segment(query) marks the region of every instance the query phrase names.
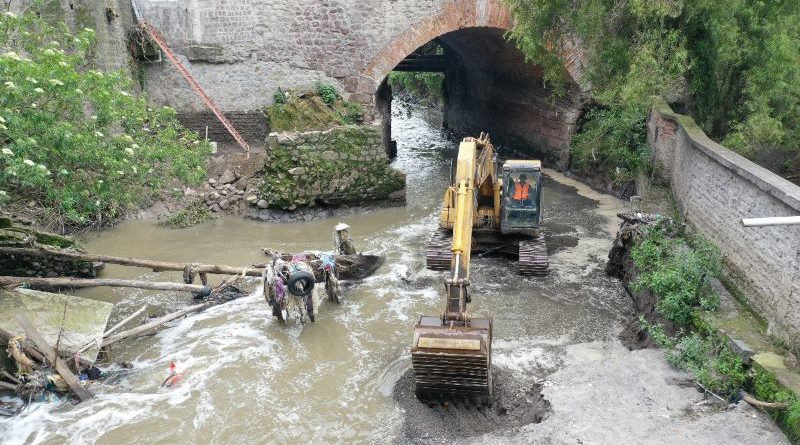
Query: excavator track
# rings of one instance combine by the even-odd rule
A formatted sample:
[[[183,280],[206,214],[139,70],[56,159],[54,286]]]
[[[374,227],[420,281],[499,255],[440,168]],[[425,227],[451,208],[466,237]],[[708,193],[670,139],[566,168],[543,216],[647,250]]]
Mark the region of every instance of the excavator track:
[[[433,235],[429,241],[426,248],[426,268],[434,270],[449,270],[451,266],[452,254],[451,250],[452,238],[452,232],[448,229],[439,228]]]
[[[528,241],[519,241],[519,272],[521,275],[542,277],[547,275],[549,266],[545,239],[543,235],[539,236]]]

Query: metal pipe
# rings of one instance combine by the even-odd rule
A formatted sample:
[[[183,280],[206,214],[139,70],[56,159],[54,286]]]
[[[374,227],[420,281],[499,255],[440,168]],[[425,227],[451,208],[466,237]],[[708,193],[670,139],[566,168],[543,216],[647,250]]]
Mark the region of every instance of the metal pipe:
[[[800,216],[790,216],[786,217],[774,217],[752,218],[745,218],[741,219],[741,222],[744,227],[760,227],[765,226],[788,225],[800,225]]]

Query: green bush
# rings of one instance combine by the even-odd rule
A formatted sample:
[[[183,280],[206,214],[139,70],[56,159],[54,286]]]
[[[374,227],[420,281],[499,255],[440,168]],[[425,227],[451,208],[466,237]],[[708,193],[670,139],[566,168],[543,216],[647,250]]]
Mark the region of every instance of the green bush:
[[[800,2],[793,0],[733,0],[725,2],[709,0],[586,0],[578,2],[567,0],[503,0],[513,15],[515,25],[509,36],[529,60],[542,67],[544,80],[558,95],[566,92],[571,81],[558,50],[577,38],[588,60],[583,67],[584,81],[591,84],[590,98],[606,108],[638,109],[643,121],[652,95],[665,96],[669,101],[682,103],[711,137],[755,160],[770,163],[778,168],[800,172],[800,50]]]
[[[445,79],[444,74],[440,73],[416,72],[391,72],[388,77],[388,82],[394,92],[405,92],[424,103],[432,105],[440,105],[444,103],[445,93]]]
[[[318,87],[316,92],[297,95],[292,92],[283,92],[284,101],[280,103],[276,101],[274,105],[267,107],[266,113],[270,131],[278,132],[289,131],[300,131],[323,130],[340,125],[358,124],[363,121],[363,109],[360,104],[343,100],[335,91],[332,86],[326,94],[327,89]],[[331,99],[335,93],[335,98],[332,103],[327,103]]]
[[[746,383],[748,376],[740,357],[732,351],[726,341],[715,334],[710,332],[701,333],[697,332],[671,337],[665,334],[660,325],[647,323],[642,317],[639,322],[657,344],[664,349],[667,361],[673,366],[693,374],[698,383],[708,390],[729,400],[733,398]]]
[[[601,172],[607,172],[615,183],[622,184],[634,181],[640,172],[648,172],[651,167],[645,124],[646,116],[644,111],[636,107],[616,107],[612,108],[593,108],[580,121],[579,131],[572,138],[572,168],[579,172],[586,174]]]
[[[0,17],[0,76],[3,82],[0,106],[0,186],[15,199],[35,200],[44,206],[54,209],[66,225],[85,225],[118,217],[136,206],[175,178],[191,184],[199,182],[205,175],[205,160],[210,151],[209,145],[177,122],[174,110],[167,108],[149,109],[145,98],[131,95],[131,79],[119,71],[105,73],[91,69],[91,55],[96,41],[94,31],[88,28],[71,35],[64,24],[51,25],[30,12],[17,16],[9,12]]]
[[[274,103],[277,105],[281,105],[285,104],[287,100],[287,96],[286,93],[279,88],[278,91],[275,92],[273,96]]]
[[[710,280],[721,273],[721,255],[715,247],[699,236],[684,239],[666,237],[666,229],[660,224],[649,226],[646,238],[631,250],[631,254],[637,273],[637,279],[629,285],[636,291],[647,289],[659,298],[656,308],[664,317],[677,325],[686,326],[691,325],[696,309],[713,310],[718,307],[719,297],[710,286]]]
[[[332,106],[340,97],[338,93],[332,85],[322,84],[321,83],[316,85],[316,92],[322,99],[325,104]]]

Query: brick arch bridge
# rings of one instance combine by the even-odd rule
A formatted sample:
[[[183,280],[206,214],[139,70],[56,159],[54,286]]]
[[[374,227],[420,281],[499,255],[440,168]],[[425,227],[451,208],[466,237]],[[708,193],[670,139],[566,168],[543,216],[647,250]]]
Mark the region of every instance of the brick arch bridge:
[[[446,95],[445,124],[456,133],[490,132],[495,140],[535,151],[554,165],[565,165],[568,158],[568,142],[579,113],[584,85],[582,77],[583,58],[574,43],[562,49],[565,65],[575,83],[565,97],[555,100],[543,85],[541,69],[525,63],[522,54],[502,37],[510,25],[509,12],[496,0],[138,0],[143,17],[159,29],[196,78],[251,142],[262,142],[266,131],[260,111],[271,102],[277,88],[302,90],[312,88],[319,82],[336,84],[350,99],[362,102],[375,118],[381,118],[388,133],[390,114],[387,110],[392,96],[383,80],[396,65],[423,44],[435,39],[445,50]],[[202,131],[208,124],[219,139],[225,137],[200,101],[168,63],[145,64],[145,88],[155,102],[176,107],[185,123]]]

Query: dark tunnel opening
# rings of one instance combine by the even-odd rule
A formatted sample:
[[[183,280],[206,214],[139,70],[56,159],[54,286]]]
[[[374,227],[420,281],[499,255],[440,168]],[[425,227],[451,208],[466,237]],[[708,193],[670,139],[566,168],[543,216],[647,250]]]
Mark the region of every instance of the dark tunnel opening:
[[[547,166],[562,169],[567,166],[569,159],[569,141],[580,112],[582,96],[579,88],[574,83],[562,97],[555,97],[552,90],[544,85],[542,68],[525,61],[524,55],[511,43],[506,40],[502,28],[475,27],[462,29],[441,35],[433,41],[444,49],[443,55],[437,58],[431,57],[418,49],[397,65],[396,71],[429,71],[445,73],[444,127],[457,140],[464,136],[488,132],[497,145],[542,159]],[[390,138],[392,90],[385,78],[376,92],[376,106],[382,117],[383,129],[388,155],[394,156],[396,148]]]

